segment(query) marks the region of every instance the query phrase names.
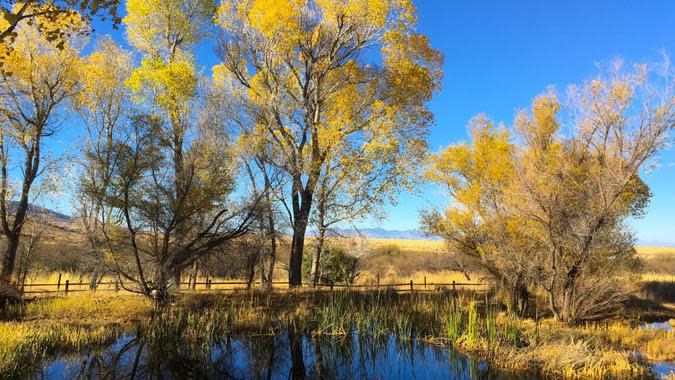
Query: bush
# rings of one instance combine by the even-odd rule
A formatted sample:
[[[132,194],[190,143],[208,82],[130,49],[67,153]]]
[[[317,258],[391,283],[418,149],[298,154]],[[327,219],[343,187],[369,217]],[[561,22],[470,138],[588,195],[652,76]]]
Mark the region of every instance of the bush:
[[[353,284],[358,276],[357,268],[358,262],[358,258],[348,253],[342,248],[329,245],[324,247],[321,257],[319,267],[320,279],[329,281],[335,283],[342,283]],[[312,254],[306,254],[303,259],[303,277],[309,279],[311,270]]]

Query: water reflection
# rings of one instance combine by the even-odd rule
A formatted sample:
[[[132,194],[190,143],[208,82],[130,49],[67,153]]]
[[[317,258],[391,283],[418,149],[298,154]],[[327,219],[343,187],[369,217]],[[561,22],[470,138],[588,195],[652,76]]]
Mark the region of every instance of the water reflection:
[[[491,371],[486,364],[451,350],[442,350],[415,340],[402,341],[393,336],[383,335],[378,337],[353,335],[342,337],[332,337],[304,335],[290,331],[273,336],[249,336],[242,338],[219,341],[208,347],[193,347],[187,344],[157,344],[137,336],[124,336],[105,350],[87,355],[60,358],[47,364],[35,377],[49,379],[95,378],[114,379],[325,379],[430,379],[434,378],[455,379],[513,379],[509,375]]]

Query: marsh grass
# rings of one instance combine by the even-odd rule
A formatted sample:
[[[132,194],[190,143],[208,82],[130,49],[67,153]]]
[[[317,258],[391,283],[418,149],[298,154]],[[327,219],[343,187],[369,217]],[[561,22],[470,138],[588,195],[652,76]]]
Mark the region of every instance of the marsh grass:
[[[309,335],[349,337],[354,334],[381,340],[392,334],[402,341],[422,341],[441,346],[450,346],[486,359],[495,367],[516,371],[537,371],[564,377],[602,378],[607,377],[640,377],[649,372],[645,360],[675,360],[675,337],[672,331],[640,329],[621,322],[571,327],[548,319],[538,322],[508,317],[491,299],[463,293],[457,298],[442,292],[397,293],[390,291],[368,292],[317,292],[303,291],[266,293],[257,291],[241,292],[225,296],[217,294],[193,294],[181,296],[169,310],[153,314],[151,304],[141,297],[127,296],[109,297],[81,296],[40,300],[15,307],[6,314],[12,321],[0,323],[0,374],[13,374],[21,368],[35,369],[43,359],[56,352],[85,349],[108,343],[124,326],[136,328],[140,336],[153,346],[176,346],[197,356],[205,356],[215,342],[224,338],[250,334],[274,335],[290,330]]]
[[[50,356],[58,352],[75,352],[87,350],[110,343],[118,337],[118,330],[101,326],[94,328],[87,326],[72,326],[57,324],[38,324],[9,322],[0,324],[0,378],[20,378],[27,377],[34,372],[40,369],[41,363]]]

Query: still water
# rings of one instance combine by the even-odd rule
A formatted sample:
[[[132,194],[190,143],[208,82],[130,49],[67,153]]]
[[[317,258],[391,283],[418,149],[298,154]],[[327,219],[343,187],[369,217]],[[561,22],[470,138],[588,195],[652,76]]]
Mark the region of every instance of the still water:
[[[34,377],[40,379],[102,378],[108,379],[337,379],[532,379],[532,376],[517,377],[490,369],[486,363],[447,349],[440,349],[428,344],[412,340],[401,340],[388,334],[377,338],[355,335],[340,338],[303,335],[286,332],[274,336],[260,335],[220,341],[211,346],[195,350],[185,345],[173,345],[151,344],[141,338],[130,335],[123,336],[106,349],[99,352],[61,357],[45,364],[44,369]]]

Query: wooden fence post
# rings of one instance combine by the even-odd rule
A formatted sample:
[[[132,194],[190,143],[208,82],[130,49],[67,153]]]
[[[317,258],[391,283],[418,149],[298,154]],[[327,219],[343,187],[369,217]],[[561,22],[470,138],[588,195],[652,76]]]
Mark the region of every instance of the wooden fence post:
[[[120,288],[119,280],[116,280],[115,283],[115,292],[119,292],[119,286]]]
[[[381,274],[377,273],[377,286],[378,290],[380,286],[380,275]]]
[[[57,291],[60,290],[61,283],[62,273],[59,273],[58,277],[57,286]]]
[[[69,280],[66,280],[65,283],[65,294],[67,297],[69,290]]]
[[[452,291],[455,292],[456,290],[456,283],[454,279],[452,282]]]
[[[427,278],[428,277],[424,276],[424,287],[426,290],[427,286]]]
[[[410,283],[410,290],[413,291],[413,281],[411,278]]]
[[[210,278],[207,283],[207,289],[210,290],[211,290],[212,282],[212,281]]]
[[[209,275],[210,274],[206,273],[205,284],[206,289],[208,289],[209,279]]]

